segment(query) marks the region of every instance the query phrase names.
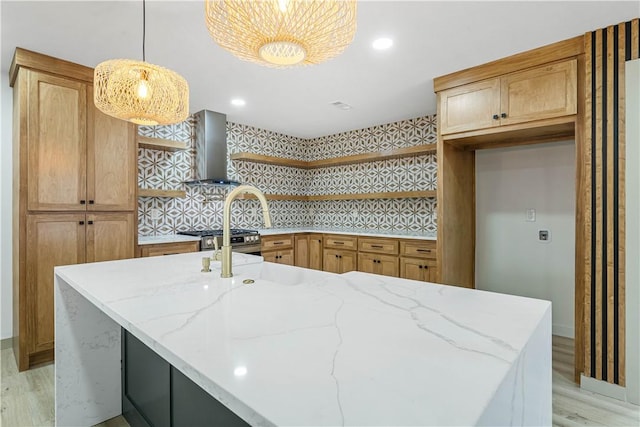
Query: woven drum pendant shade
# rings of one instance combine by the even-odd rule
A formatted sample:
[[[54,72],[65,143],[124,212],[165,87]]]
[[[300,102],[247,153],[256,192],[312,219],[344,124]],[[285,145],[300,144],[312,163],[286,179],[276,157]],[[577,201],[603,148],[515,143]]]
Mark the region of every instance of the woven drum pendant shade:
[[[186,80],[178,74],[168,69],[142,61],[138,61],[123,59],[113,59],[101,63],[94,69],[94,102],[97,108],[106,114],[141,125],[163,125],[177,123],[185,120],[188,116],[189,102],[189,89]]]
[[[208,29],[213,39],[222,47],[241,59],[273,67],[285,67],[316,64],[326,61],[342,53],[353,40],[356,29],[356,0],[205,0],[205,16]]]

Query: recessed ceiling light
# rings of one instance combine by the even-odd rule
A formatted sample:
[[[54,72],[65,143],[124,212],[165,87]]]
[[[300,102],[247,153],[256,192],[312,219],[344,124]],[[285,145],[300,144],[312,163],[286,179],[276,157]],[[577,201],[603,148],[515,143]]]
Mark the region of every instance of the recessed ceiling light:
[[[235,98],[231,100],[231,104],[237,107],[241,107],[246,105],[246,101],[243,99],[239,98]]]
[[[384,50],[388,49],[393,46],[393,41],[389,38],[377,38],[372,44],[373,48],[377,50]]]
[[[349,110],[353,108],[352,106],[343,102],[339,101],[334,101],[336,102],[331,102],[330,104],[337,108],[341,109],[342,110]]]

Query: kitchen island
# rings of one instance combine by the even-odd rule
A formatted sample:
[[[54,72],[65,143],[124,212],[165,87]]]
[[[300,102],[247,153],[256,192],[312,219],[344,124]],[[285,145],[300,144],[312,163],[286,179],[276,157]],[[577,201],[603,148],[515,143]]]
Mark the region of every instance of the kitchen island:
[[[221,280],[219,262],[212,262],[212,273],[200,272],[202,252],[188,254],[56,267],[56,425],[92,425],[122,413],[120,366],[123,328],[247,423],[257,425],[551,425],[551,311],[550,302],[356,272],[336,274],[262,262],[262,258],[234,253],[234,277]]]

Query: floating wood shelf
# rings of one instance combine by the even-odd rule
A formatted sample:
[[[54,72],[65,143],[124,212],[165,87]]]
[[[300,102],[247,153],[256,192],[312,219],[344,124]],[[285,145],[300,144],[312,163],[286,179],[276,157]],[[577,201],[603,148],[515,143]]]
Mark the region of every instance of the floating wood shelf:
[[[186,190],[174,190],[152,189],[148,189],[138,188],[138,197],[163,197],[178,198],[182,198],[186,197]]]
[[[186,150],[188,147],[186,143],[182,142],[165,139],[149,137],[142,136],[138,136],[137,139],[139,146],[144,148],[174,152],[177,151]]]
[[[384,160],[388,159],[414,156],[436,152],[436,144],[423,145],[384,151],[340,157],[311,161],[305,161],[271,156],[245,152],[231,154],[230,158],[234,160],[276,165],[307,169],[311,169],[361,163]]]
[[[310,201],[341,200],[354,200],[377,199],[417,198],[436,198],[436,190],[426,190],[424,191],[385,192],[375,193],[358,193],[327,195],[292,195],[264,194],[268,200],[287,200]],[[241,199],[257,199],[253,194],[244,194],[238,197]]]

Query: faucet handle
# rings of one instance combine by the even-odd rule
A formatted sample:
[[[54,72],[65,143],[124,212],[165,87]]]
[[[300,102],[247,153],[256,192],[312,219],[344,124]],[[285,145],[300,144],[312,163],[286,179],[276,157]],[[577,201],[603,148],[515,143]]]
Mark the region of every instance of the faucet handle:
[[[210,265],[210,261],[211,261],[209,257],[203,257],[202,260],[202,268],[201,272],[211,272]]]

